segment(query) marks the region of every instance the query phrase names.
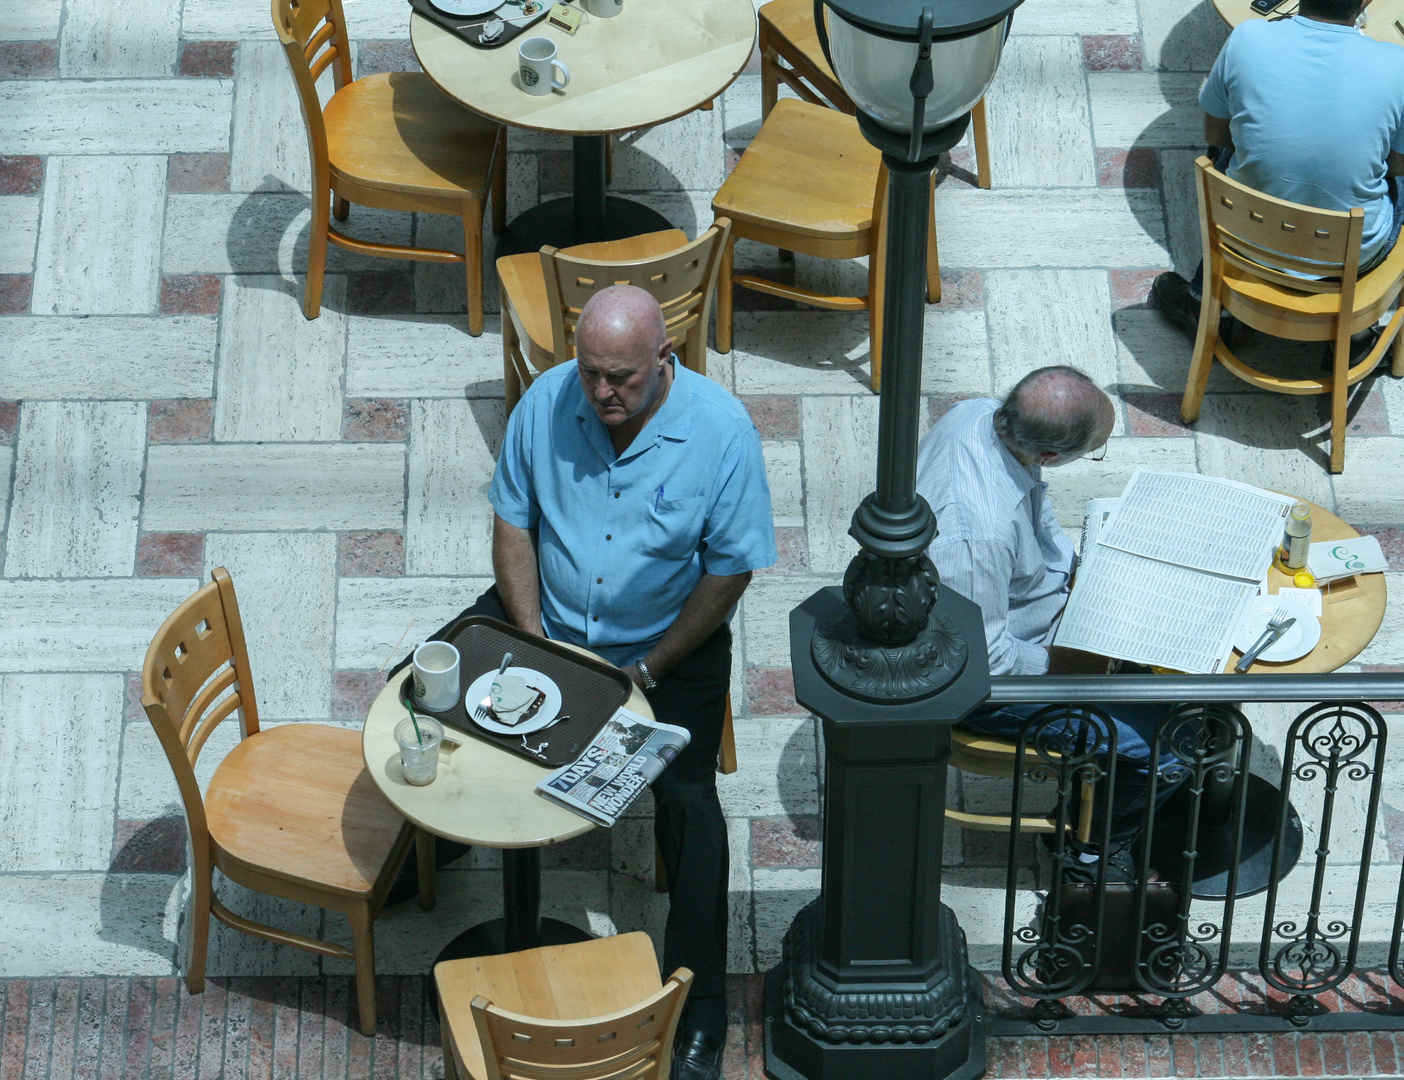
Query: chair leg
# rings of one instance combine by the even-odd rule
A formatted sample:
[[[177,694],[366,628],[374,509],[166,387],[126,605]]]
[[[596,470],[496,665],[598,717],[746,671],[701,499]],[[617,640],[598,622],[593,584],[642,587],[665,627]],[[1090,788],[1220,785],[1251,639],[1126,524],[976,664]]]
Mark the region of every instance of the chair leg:
[[[494,173],[491,179],[492,226],[494,235],[500,235],[505,231],[507,210],[506,206],[507,194],[507,140],[505,126],[498,140]]]
[[[425,911],[432,910],[436,903],[436,881],[435,836],[426,830],[416,828],[416,854],[419,902],[421,909]]]
[[[882,353],[884,337],[884,314],[886,283],[885,249],[878,248],[869,255],[869,275],[868,308],[870,323],[870,387],[874,393],[881,393]]]
[[[1333,383],[1331,395],[1331,444],[1329,464],[1329,471],[1335,475],[1343,471],[1344,462],[1346,421],[1349,392],[1347,372],[1349,368],[1350,339],[1347,325],[1341,332],[1335,344]],[[1344,325],[1346,321],[1342,315],[1341,321]]]
[[[973,108],[971,125],[975,147],[977,162],[977,180],[979,189],[990,189],[991,181],[985,99],[982,97]]]
[[[327,256],[329,217],[331,195],[328,187],[314,184],[312,200],[308,260],[304,302],[304,315],[308,320],[317,318],[320,313]]]
[[[473,199],[465,203],[462,220],[465,240],[465,261],[468,317],[468,331],[470,335],[476,337],[481,335],[483,327],[482,244],[483,206],[481,200]]]
[[[1404,377],[1404,329],[1397,334],[1394,342],[1391,372],[1395,377]]]
[[[374,1037],[376,1033],[376,998],[373,931],[369,906],[362,904],[352,907],[347,913],[352,932],[355,975],[358,1000],[359,1028],[362,1034],[368,1037]]]
[[[763,48],[761,68],[761,95],[762,123],[767,118],[775,106],[778,98],[778,78],[776,71],[777,59]]]
[[[725,707],[722,736],[719,751],[718,771],[725,775],[735,773],[738,767],[735,742],[732,705],[730,694],[728,694]]]
[[[1199,415],[1213,363],[1218,340],[1218,328],[1222,307],[1213,293],[1211,283],[1206,281],[1201,308],[1198,330],[1181,410],[1181,416],[1185,423],[1194,423]]]
[[[940,303],[942,296],[937,229],[935,213],[935,175],[933,171],[931,189],[931,214],[928,226],[927,247],[927,303]]]
[[[333,214],[338,221],[346,221],[349,215],[350,201],[339,196],[334,197]]]
[[[718,351],[725,354],[730,352],[732,347],[733,299],[733,266],[735,238],[729,237],[721,256],[717,282],[716,333]]]
[[[212,893],[212,869],[208,860],[197,860],[191,871],[191,892],[189,917],[188,960],[186,972],[187,989],[191,995],[201,994],[204,990]]]
[[[507,298],[504,294],[501,299],[501,321],[503,349],[505,407],[508,417],[522,396],[523,389],[514,359],[514,352],[517,348],[518,343],[514,324],[509,311]]]
[[[459,1080],[454,1058],[454,1047],[450,1029],[446,1014],[444,1010],[442,996],[437,994],[438,1002],[438,1007],[444,1069],[444,1080]]]

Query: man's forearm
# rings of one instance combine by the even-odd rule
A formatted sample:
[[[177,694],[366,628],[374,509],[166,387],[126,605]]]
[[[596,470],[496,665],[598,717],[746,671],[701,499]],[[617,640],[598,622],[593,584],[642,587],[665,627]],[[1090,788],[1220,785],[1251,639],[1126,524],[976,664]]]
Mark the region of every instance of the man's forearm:
[[[744,592],[752,577],[750,572],[738,575],[721,576],[704,574],[693,590],[678,616],[659,641],[642,659],[652,677],[659,680],[699,647],[721,624]],[[626,669],[633,676],[633,665]]]
[[[521,630],[545,637],[541,617],[539,568],[535,544],[530,531],[516,528],[495,515],[493,538],[493,568],[499,595],[510,620]]]
[[[1209,145],[1224,148],[1231,148],[1233,145],[1230,120],[1218,117],[1206,113],[1204,120],[1205,138]]]

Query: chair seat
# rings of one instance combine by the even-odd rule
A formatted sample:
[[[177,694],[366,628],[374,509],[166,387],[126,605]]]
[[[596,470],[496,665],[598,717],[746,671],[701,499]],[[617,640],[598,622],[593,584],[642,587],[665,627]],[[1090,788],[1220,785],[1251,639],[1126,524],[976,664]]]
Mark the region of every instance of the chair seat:
[[[481,196],[486,192],[498,124],[467,110],[443,93],[422,73],[399,72],[371,75],[347,84],[333,96],[324,109],[331,174],[358,185],[410,194],[429,194],[452,198],[466,194]]]
[[[1237,314],[1241,309],[1234,299],[1239,297],[1250,312],[1259,309],[1279,322],[1298,317],[1302,320],[1300,340],[1329,340],[1332,336],[1330,326],[1319,321],[1335,316],[1340,294],[1333,292],[1313,292],[1294,290],[1249,275],[1230,264],[1225,266],[1224,284],[1231,295],[1226,306]],[[1381,265],[1358,279],[1355,297],[1355,330],[1374,323],[1393,301],[1404,279],[1404,243],[1397,243]]]
[[[539,1019],[580,1020],[625,1011],[662,989],[653,943],[646,933],[635,932],[568,945],[546,947],[499,955],[473,957],[436,964],[434,974],[442,1016],[446,1017],[463,1065],[474,1080],[486,1077],[484,1055],[469,1005],[479,994],[503,1010]]]
[[[731,217],[734,229],[749,224],[828,241],[857,240],[871,229],[874,193],[880,168],[880,153],[863,138],[854,117],[792,98],[779,101],[712,202],[715,214]]]
[[[362,757],[360,733],[319,724],[291,724],[264,729],[237,744],[221,762],[210,783],[205,800],[209,832],[218,849],[247,868],[293,881],[307,881],[352,896],[371,892],[406,822],[376,789]]]
[[[519,334],[540,352],[551,353],[553,333],[549,298],[539,251],[498,258],[497,265],[503,301],[514,314]],[[627,261],[660,257],[687,244],[687,237],[681,230],[671,229],[641,235],[621,240],[578,245],[560,250],[567,254],[582,258],[615,261]]]

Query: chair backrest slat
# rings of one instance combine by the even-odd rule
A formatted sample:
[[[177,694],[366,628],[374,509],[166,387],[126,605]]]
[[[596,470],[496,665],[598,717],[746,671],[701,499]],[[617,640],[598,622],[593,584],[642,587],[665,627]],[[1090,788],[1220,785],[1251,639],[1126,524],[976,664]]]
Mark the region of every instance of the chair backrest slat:
[[[480,995],[471,1002],[471,1009],[484,1055],[488,1080],[667,1080],[673,1037],[693,974],[679,968],[657,992],[635,1006],[611,1015],[575,1020],[553,1020],[522,1016],[499,1008]]]
[[[194,842],[200,844],[205,822],[202,797],[192,769],[202,746],[221,721],[238,711],[244,738],[259,731],[257,708],[244,636],[232,579],[222,566],[212,571],[212,581],[179,605],[158,630],[148,648],[142,670],[143,706],[174,771]]]
[[[584,306],[597,291],[616,284],[631,284],[650,292],[662,307],[668,334],[675,339],[678,355],[689,368],[700,369],[705,361],[706,335],[715,281],[730,228],[730,219],[720,218],[696,240],[662,256],[648,259],[615,262],[581,258],[548,246],[540,251],[552,322],[554,362],[558,364],[575,356],[575,327]]]
[[[352,80],[348,40],[341,0],[271,0],[272,21],[292,73],[307,131],[314,180],[328,169],[327,135],[316,85],[318,78],[332,66],[334,87],[337,91]]]
[[[1331,211],[1289,202],[1261,193],[1218,172],[1208,158],[1202,155],[1196,162],[1202,230],[1206,241],[1210,273],[1221,272],[1224,263],[1276,285],[1305,292],[1339,293],[1343,310],[1353,306],[1363,230],[1363,208]]]

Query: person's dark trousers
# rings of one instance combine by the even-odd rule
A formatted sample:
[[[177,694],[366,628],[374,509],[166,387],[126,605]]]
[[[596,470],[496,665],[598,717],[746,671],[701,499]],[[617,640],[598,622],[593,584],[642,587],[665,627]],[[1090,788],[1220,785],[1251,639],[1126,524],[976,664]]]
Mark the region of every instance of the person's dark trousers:
[[[1173,707],[1166,704],[1136,704],[1122,703],[1103,707],[1117,728],[1117,767],[1111,805],[1111,840],[1117,846],[1134,842],[1141,834],[1150,782],[1151,749],[1157,725]],[[961,726],[1012,740],[1017,739],[1026,722],[1048,705],[1028,704],[1000,706],[986,709],[966,719]],[[1184,777],[1169,779],[1163,775],[1157,789],[1157,805],[1163,805]],[[1094,842],[1101,836],[1103,795],[1099,792],[1096,798],[1092,835]],[[1172,753],[1163,750],[1158,764],[1163,767],[1177,760]],[[1108,741],[1103,735],[1099,748],[1105,753]],[[1059,730],[1058,724],[1047,730]]]
[[[694,973],[691,998],[715,997],[725,994],[728,916],[729,853],[725,823],[717,793],[716,768],[730,683],[732,637],[725,623],[664,678],[647,698],[657,720],[689,730],[691,742],[652,785],[655,807],[655,832],[668,882],[671,903],[664,938],[663,971],[669,973],[684,965]],[[451,624],[466,616],[486,616],[510,623],[495,585],[431,638],[438,641]],[[410,663],[412,652],[391,671],[392,676]]]

